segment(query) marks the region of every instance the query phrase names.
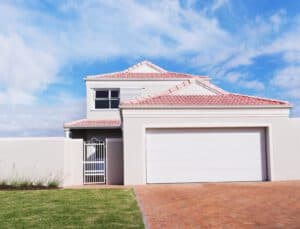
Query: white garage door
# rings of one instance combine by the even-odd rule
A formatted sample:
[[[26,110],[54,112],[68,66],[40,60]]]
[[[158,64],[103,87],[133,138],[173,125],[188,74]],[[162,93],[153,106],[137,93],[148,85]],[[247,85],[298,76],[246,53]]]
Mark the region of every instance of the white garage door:
[[[266,170],[265,135],[264,128],[211,128],[207,129],[148,129],[146,132],[146,157],[147,183],[165,183],[219,181],[260,181],[266,179]]]

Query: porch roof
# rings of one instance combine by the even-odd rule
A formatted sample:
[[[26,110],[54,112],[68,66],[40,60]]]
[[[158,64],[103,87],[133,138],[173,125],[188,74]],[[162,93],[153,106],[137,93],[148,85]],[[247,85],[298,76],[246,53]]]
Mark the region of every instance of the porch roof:
[[[119,119],[81,119],[79,120],[78,120],[70,122],[64,124],[64,128],[76,129],[93,128],[117,128],[121,126],[121,120]]]

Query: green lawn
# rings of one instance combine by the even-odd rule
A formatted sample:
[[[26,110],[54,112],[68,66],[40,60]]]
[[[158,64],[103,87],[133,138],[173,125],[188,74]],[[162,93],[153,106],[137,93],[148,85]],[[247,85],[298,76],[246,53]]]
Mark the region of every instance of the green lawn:
[[[97,189],[92,190],[52,190],[18,191],[0,191],[0,228],[144,228],[140,211],[137,204],[133,190],[129,189]]]

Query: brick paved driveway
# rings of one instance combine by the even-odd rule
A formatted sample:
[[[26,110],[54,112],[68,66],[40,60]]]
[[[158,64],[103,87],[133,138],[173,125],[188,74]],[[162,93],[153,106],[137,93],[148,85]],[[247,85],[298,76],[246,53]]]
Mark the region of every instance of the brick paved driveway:
[[[147,226],[151,228],[245,228],[300,228],[300,181],[298,182],[276,182],[254,183],[238,183],[192,184],[154,185],[136,186],[135,191],[140,205],[142,209]]]

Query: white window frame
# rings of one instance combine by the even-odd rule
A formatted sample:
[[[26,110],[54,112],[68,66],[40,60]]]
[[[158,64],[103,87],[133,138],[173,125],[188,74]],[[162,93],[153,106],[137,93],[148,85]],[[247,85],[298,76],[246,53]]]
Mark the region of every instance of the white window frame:
[[[97,110],[117,110],[120,108],[111,108],[111,101],[115,100],[119,100],[120,103],[120,89],[118,88],[100,88],[98,89],[94,89],[94,99],[93,101],[94,105],[94,109]],[[96,101],[102,101],[100,100],[104,101],[108,101],[109,107],[107,108],[96,108]],[[106,98],[97,98],[96,96],[96,92],[99,91],[108,91],[108,97]],[[114,97],[113,99],[111,96],[111,92],[113,91],[118,91],[118,97],[116,98]]]

